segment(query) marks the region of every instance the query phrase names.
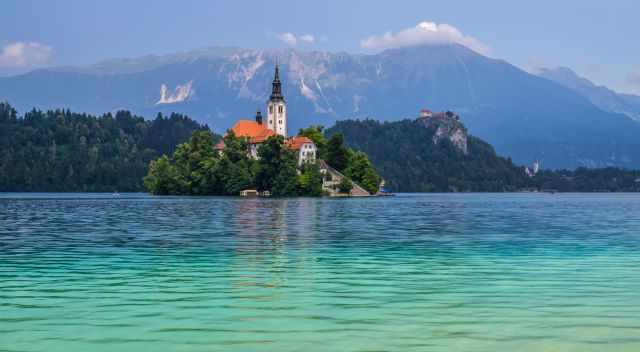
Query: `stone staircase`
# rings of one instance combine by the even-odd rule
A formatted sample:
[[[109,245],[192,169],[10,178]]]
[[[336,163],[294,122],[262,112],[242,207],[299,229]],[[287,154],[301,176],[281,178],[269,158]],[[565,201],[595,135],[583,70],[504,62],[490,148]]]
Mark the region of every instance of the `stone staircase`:
[[[342,180],[345,176],[340,172],[335,169],[329,165],[323,160],[319,160],[319,164],[320,170],[325,176],[323,179],[323,190],[329,193],[330,196],[343,196],[364,197],[373,196],[362,187],[356,183],[352,181],[352,188],[349,194],[340,193],[338,190],[338,186]]]

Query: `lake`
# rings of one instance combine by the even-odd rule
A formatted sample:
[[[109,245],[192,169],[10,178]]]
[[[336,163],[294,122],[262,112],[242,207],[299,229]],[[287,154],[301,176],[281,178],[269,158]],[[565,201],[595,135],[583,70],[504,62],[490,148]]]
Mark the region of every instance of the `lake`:
[[[268,199],[157,197],[129,193],[116,197],[103,194],[0,194],[0,351],[494,351],[640,351],[640,194],[413,194],[367,199]]]

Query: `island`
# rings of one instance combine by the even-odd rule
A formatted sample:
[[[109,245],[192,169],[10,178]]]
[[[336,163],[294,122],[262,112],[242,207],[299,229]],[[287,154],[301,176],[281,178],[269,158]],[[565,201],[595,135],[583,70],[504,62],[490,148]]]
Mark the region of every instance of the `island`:
[[[373,167],[366,154],[346,147],[342,135],[336,134],[326,140],[321,125],[301,129],[296,136],[287,137],[287,107],[282,91],[278,65],[276,63],[271,95],[267,103],[267,115],[264,119],[261,111],[257,111],[253,120],[240,119],[214,146],[215,136],[209,131],[196,131],[187,143],[179,145],[171,157],[165,155],[151,162],[148,174],[144,179],[145,189],[152,194],[165,195],[230,195],[253,196],[335,196],[372,196],[378,194],[382,180]]]

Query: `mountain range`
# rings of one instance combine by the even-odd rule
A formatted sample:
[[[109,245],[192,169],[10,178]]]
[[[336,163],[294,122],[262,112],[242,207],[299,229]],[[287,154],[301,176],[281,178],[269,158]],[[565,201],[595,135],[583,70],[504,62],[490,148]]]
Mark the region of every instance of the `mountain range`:
[[[605,111],[624,114],[635,120],[640,121],[640,96],[618,93],[606,87],[597,85],[585,78],[581,77],[568,67],[559,67],[557,68],[543,68],[539,70],[538,75],[553,81],[573,90],[586,97],[596,106]]]
[[[539,159],[545,168],[562,168],[612,166],[640,168],[640,126],[633,108],[640,98],[628,95],[620,101],[627,105],[606,103],[585,83],[577,84],[552,70],[536,75],[528,73],[505,61],[486,57],[460,45],[448,44],[385,50],[376,54],[358,54],[277,49],[208,48],[172,55],[110,60],[89,66],[41,69],[17,76],[0,78],[0,100],[6,100],[19,110],[61,108],[96,113],[126,109],[150,118],[159,112],[181,112],[207,124],[215,131],[222,132],[240,118],[251,118],[257,109],[263,109],[269,95],[275,62],[280,62],[284,96],[288,104],[290,131],[313,124],[331,125],[339,120],[368,117],[392,121],[416,117],[421,107],[437,111],[452,110],[459,114],[471,133],[491,143],[499,154],[511,157],[516,163],[527,164]]]

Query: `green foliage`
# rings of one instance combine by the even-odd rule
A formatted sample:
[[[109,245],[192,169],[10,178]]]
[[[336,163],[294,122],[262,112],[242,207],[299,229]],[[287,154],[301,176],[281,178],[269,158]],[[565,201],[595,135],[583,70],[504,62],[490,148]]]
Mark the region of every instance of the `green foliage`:
[[[618,168],[609,167],[609,168],[594,169],[580,168],[573,170],[559,170],[555,171],[543,170],[536,175],[532,180],[533,188],[540,190],[553,190],[561,192],[640,192],[640,170],[626,170]]]
[[[208,131],[198,131],[193,133],[188,142],[179,145],[173,155],[173,164],[176,170],[176,181],[184,187],[175,190],[178,194],[201,194],[204,188],[209,187],[206,183],[207,178],[202,162],[206,160],[212,159],[215,153],[212,142],[214,136]]]
[[[155,120],[148,120],[125,111],[120,111],[113,115],[109,113],[99,117],[62,110],[43,111],[33,110],[20,117],[9,104],[0,103],[0,191],[95,192],[127,192],[144,190],[142,179],[148,170],[150,161],[164,154],[172,154],[176,145],[187,140],[193,131],[209,129],[184,116],[179,114],[172,114],[168,117],[159,114]],[[165,192],[168,185],[161,184],[157,187]],[[166,167],[161,163],[156,167]]]
[[[345,177],[341,179],[338,185],[338,191],[341,193],[349,194],[353,187],[353,185],[351,181],[348,177]]]
[[[322,182],[323,184],[323,176],[321,172],[317,163],[311,164],[305,164],[302,168],[301,173],[298,177],[298,194],[304,196],[310,196],[315,197],[323,195]]]
[[[334,133],[327,142],[326,160],[332,167],[341,172],[342,172],[347,168],[352,153],[344,144],[344,139],[343,134],[339,133]]]
[[[224,137],[225,148],[221,156],[213,148],[214,135],[207,131],[196,131],[188,141],[178,146],[171,159],[165,156],[151,163],[149,173],[145,179],[145,187],[150,193],[157,194],[192,195],[238,195],[240,191],[254,186],[253,176],[256,162],[247,156],[248,144],[246,140],[238,138],[231,133]]]
[[[230,158],[223,156],[216,173],[221,191],[214,193],[220,195],[238,195],[241,190],[252,188],[254,184],[251,171],[251,167],[252,161],[245,159],[239,161],[235,163],[232,162]],[[199,194],[207,194],[201,192]]]
[[[344,174],[354,181],[370,193],[373,194],[377,193],[381,180],[367,156],[367,155],[360,151],[351,153],[351,154],[347,168],[344,170]]]
[[[259,147],[258,152],[259,159],[258,164],[258,170],[256,176],[256,184],[259,190],[270,190],[272,195],[277,196],[292,196],[297,195],[296,189],[297,183],[297,166],[295,153],[289,149],[284,144],[284,137],[277,135],[269,138]]]
[[[237,138],[234,133],[231,129],[224,138],[225,148],[224,154],[232,163],[236,163],[243,160],[247,160],[247,152],[249,149],[249,141],[245,138]]]
[[[356,183],[372,194],[377,193],[381,180],[373,165],[369,160],[367,155],[362,152],[356,152],[345,146],[343,134],[339,133],[335,133],[330,138],[326,144],[327,163],[350,178],[350,180]]]
[[[256,188],[261,191],[269,190],[273,196],[281,197],[302,195],[307,196],[322,196],[322,176],[316,164],[305,164],[299,175],[295,153],[286,147],[282,136],[269,137],[258,149],[259,161],[251,159],[248,155],[249,145],[246,139],[237,137],[231,132],[224,137],[225,147],[221,155],[213,151],[212,136],[208,131],[196,132],[188,142],[178,146],[172,158],[164,156],[152,162],[144,184],[148,191],[155,194],[198,195],[237,195],[244,189]]]
[[[339,122],[326,133],[333,136],[343,134],[347,145],[366,154],[386,181],[389,188],[395,191],[406,192],[452,192],[491,191],[495,192],[514,191],[527,187],[530,181],[526,176],[522,167],[515,166],[510,160],[497,156],[490,145],[472,136],[468,137],[468,152],[466,156],[445,138],[435,146],[432,141],[435,130],[421,125],[415,121],[409,120],[382,123],[374,120],[348,120]],[[366,188],[372,187],[376,179],[356,165],[366,164],[361,156],[352,156],[352,166],[343,172]]]
[[[165,155],[164,155],[156,160],[151,161],[149,169],[148,175],[144,177],[144,187],[149,190],[153,190],[153,193],[161,195],[165,195],[178,193],[185,186],[178,184],[177,173],[175,166],[170,163],[169,158]]]

